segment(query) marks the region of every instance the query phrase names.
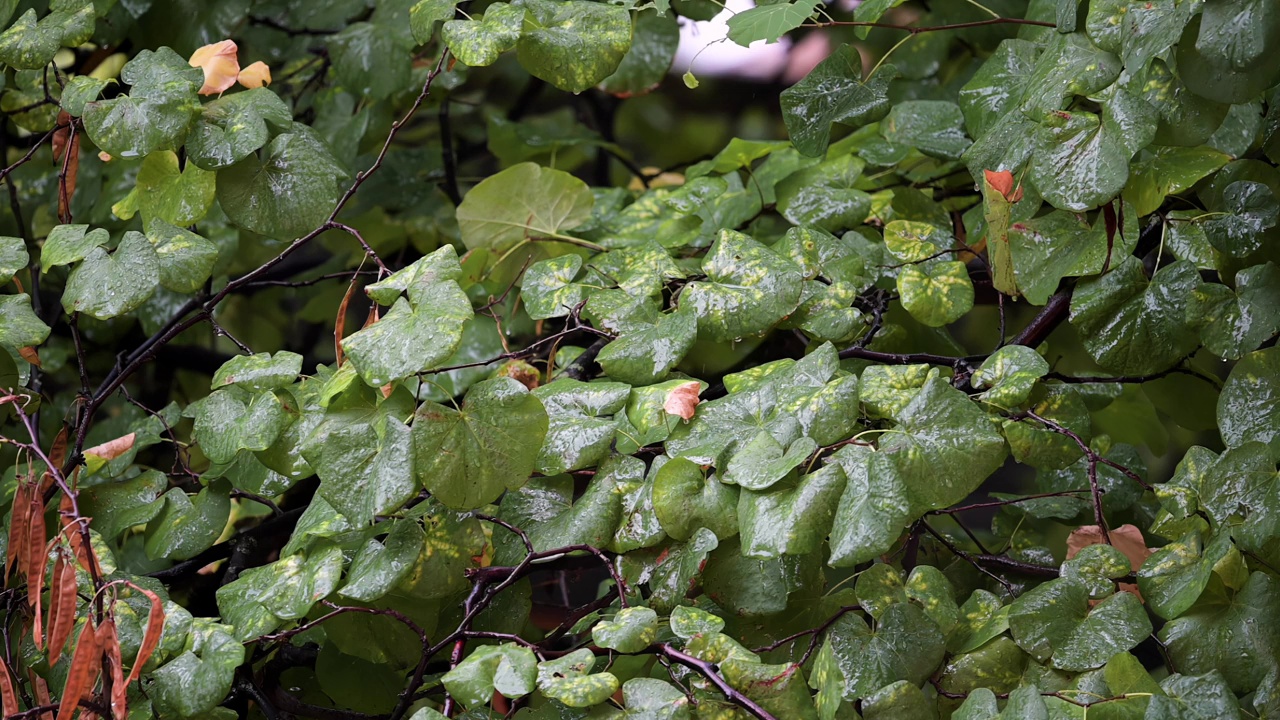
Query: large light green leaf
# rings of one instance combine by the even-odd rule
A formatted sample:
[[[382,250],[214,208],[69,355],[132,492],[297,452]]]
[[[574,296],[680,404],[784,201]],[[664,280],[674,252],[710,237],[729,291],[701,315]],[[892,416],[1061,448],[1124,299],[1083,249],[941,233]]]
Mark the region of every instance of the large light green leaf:
[[[321,479],[319,495],[346,518],[361,525],[371,522],[375,516],[392,512],[413,497],[418,487],[414,475],[416,466],[409,428],[397,417],[386,412],[373,416],[363,409],[352,409],[330,414],[303,440],[300,452]]]
[[[785,554],[801,555],[817,551],[831,529],[837,505],[845,489],[845,474],[841,465],[829,465],[813,473],[805,475],[794,481],[785,481],[763,491],[742,490],[737,510],[744,553],[751,556],[774,557]]]
[[[815,672],[820,668],[838,678],[843,690],[844,699],[852,702],[870,696],[877,690],[901,679],[918,685],[930,676],[945,654],[943,635],[919,607],[908,603],[898,603],[889,607],[880,618],[873,631],[857,614],[846,614],[831,626],[823,647],[815,660]]]
[[[519,383],[509,378],[497,378],[472,386],[460,411],[431,402],[422,403],[415,415],[412,430],[415,474],[419,482],[446,506],[457,509],[476,508],[495,500],[506,490],[521,487],[532,472],[548,426],[548,415],[541,402]]]
[[[20,348],[40,345],[47,339],[51,330],[33,311],[30,295],[23,293],[0,296],[0,346],[16,352]]]
[[[592,628],[592,638],[599,647],[611,649],[623,653],[637,653],[643,651],[656,639],[659,628],[656,611],[646,607],[630,607],[622,609],[610,620],[602,620]]]
[[[504,52],[514,47],[520,37],[525,17],[525,9],[499,1],[489,6],[479,19],[451,19],[444,23],[442,36],[451,53],[465,65],[476,66],[490,66]]]
[[[817,720],[817,714],[805,681],[804,675],[799,665],[792,663],[777,665],[768,665],[755,661],[730,657],[720,664],[721,671],[729,684],[759,704],[762,709],[776,717],[794,718],[798,720]]]
[[[510,643],[500,645],[478,647],[459,664],[443,676],[441,680],[452,697],[467,707],[481,707],[492,701],[495,691],[506,697],[514,699],[527,695],[535,690],[538,673],[537,661],[532,651],[527,648]]]
[[[590,218],[594,199],[586,184],[568,173],[530,163],[521,163],[487,178],[469,191],[456,211],[463,242],[468,249],[488,247],[501,251],[524,239],[561,237],[561,232],[579,226]]]
[[[622,686],[623,699],[626,710],[626,717],[638,720],[688,720],[692,719],[691,700],[682,691],[668,682],[653,678],[637,677],[626,681]]]
[[[16,237],[0,236],[0,283],[6,283],[22,269],[28,267],[29,257],[23,239]],[[48,241],[44,244],[47,248]]]
[[[960,107],[954,103],[946,101],[916,100],[896,104],[881,123],[881,131],[885,138],[891,142],[916,148],[928,155],[950,160],[958,160],[971,144],[963,129],[965,120]]]
[[[836,511],[830,540],[831,550],[829,562],[833,567],[848,567],[864,562],[887,552],[913,517],[907,490],[896,468],[887,456],[864,446],[848,445],[831,458],[843,468],[847,482]]]
[[[179,655],[152,673],[148,692],[159,714],[184,718],[197,716],[213,709],[225,698],[233,683],[236,669],[244,662],[245,646],[231,635],[233,628],[205,618],[195,618],[192,624],[189,639]]]
[[[50,268],[69,264],[84,259],[94,248],[108,244],[110,234],[104,229],[89,230],[89,225],[56,225],[49,233],[40,251],[41,273],[47,273]]]
[[[581,269],[583,262],[581,255],[570,254],[537,262],[527,269],[522,280],[521,295],[530,318],[537,320],[567,316],[580,304],[585,301],[592,288],[585,284],[573,282]]]
[[[586,383],[567,378],[562,378],[532,391],[545,407],[549,420],[548,429],[535,468],[546,476],[597,465],[608,455],[619,425],[613,416],[624,409],[630,394],[630,387],[622,383],[604,382]]]
[[[1120,374],[1145,374],[1163,371],[1173,366],[1195,349],[1198,339],[1196,328],[1187,320],[1187,307],[1200,281],[1196,269],[1184,260],[1162,268],[1148,282],[1142,263],[1135,258],[1128,257],[1107,275],[1079,284],[1071,303],[1071,322],[1080,334],[1088,353],[1104,368]]]
[[[1192,533],[1159,549],[1144,562],[1138,573],[1138,585],[1149,607],[1162,618],[1172,619],[1181,615],[1194,604],[1208,585],[1214,567],[1232,548],[1229,536],[1221,535],[1202,548],[1200,535]]]
[[[347,173],[334,157],[325,141],[306,125],[294,123],[288,132],[276,136],[259,152],[217,172],[217,199],[231,222],[247,230],[281,240],[293,239],[318,228],[333,209]]]
[[[267,144],[270,130],[287,131],[292,125],[292,116],[287,106],[271,89],[257,88],[224,96],[204,105],[200,116],[193,127],[185,145],[188,160],[204,170],[218,170],[235,164]]]
[[[984,401],[1003,408],[1013,408],[1026,401],[1038,380],[1050,371],[1049,363],[1033,349],[1020,345],[1007,345],[998,350],[986,359],[972,377],[974,388],[989,388],[980,396]]]
[[[1077,579],[1062,578],[1048,582],[1022,595],[1012,604],[1009,614],[1009,625],[1014,640],[1038,661],[1050,663],[1053,667],[1071,671],[1081,671],[1103,666],[1114,654],[1132,649],[1152,632],[1152,627],[1140,601],[1131,593],[1117,592],[1091,609],[1087,587]]]
[[[454,281],[446,281],[426,287],[418,303],[400,298],[379,321],[343,339],[342,348],[365,382],[376,387],[438,367],[451,356],[460,343],[464,325],[473,315],[470,301]]]
[[[283,408],[279,397],[272,391],[255,393],[240,387],[230,386],[216,391],[189,406],[185,414],[195,419],[193,432],[205,455],[214,462],[231,463],[241,450],[261,451],[269,449],[291,420]]]
[[[1237,272],[1235,279],[1235,291],[1217,283],[1202,283],[1196,292],[1190,311],[1201,316],[1201,338],[1206,349],[1225,359],[1238,359],[1256,348],[1280,329],[1280,270],[1272,261]]]
[[[194,500],[179,488],[172,488],[163,495],[164,507],[147,523],[144,546],[147,556],[154,559],[184,560],[195,556],[212,546],[225,529],[230,513],[230,485],[224,480],[215,480],[196,495]]]
[[[219,588],[216,597],[221,619],[235,628],[234,636],[244,643],[277,628],[286,620],[303,618],[314,604],[332,592],[341,576],[344,562],[342,551],[337,545],[327,542],[316,546],[306,553],[296,554],[269,564],[246,570],[234,581]]]
[[[200,289],[210,277],[219,254],[218,246],[201,236],[184,228],[178,227],[156,216],[145,224],[147,237],[154,246],[159,265],[159,282],[162,287],[180,293],[193,293]]]
[[[190,226],[202,220],[214,202],[215,194],[215,175],[191,163],[180,169],[177,154],[171,151],[163,150],[151,153],[143,161],[137,176],[138,205],[145,223],[156,218],[176,226]]]
[[[655,477],[653,492],[654,511],[668,535],[680,541],[690,540],[700,528],[710,529],[721,541],[734,535],[739,531],[738,509],[740,491],[737,487],[723,484],[715,473],[708,473],[696,464],[684,458],[676,458],[664,464]]]
[[[414,564],[424,549],[424,535],[420,525],[414,520],[397,520],[384,540],[370,539],[356,552],[348,570],[346,582],[339,591],[340,595],[360,601],[374,601],[384,596],[399,584],[414,568]]]
[[[582,0],[516,0],[516,5],[526,10],[523,28],[516,46],[519,62],[530,74],[547,81],[563,90],[576,93],[585,91],[613,74],[630,48],[632,30],[630,17],[624,8]]]
[[[1250,353],[1235,365],[1223,386],[1217,409],[1218,424],[1223,439],[1228,447],[1237,447],[1253,441],[1258,441],[1269,445],[1273,452],[1280,448],[1280,349],[1270,348]]]
[[[724,229],[701,265],[709,280],[687,284],[681,296],[681,308],[688,306],[697,315],[699,330],[718,340],[730,340],[763,332],[779,322],[799,305],[802,277],[797,266],[744,234]]]
[[[196,94],[204,82],[202,70],[192,67],[169,48],[163,47],[156,51],[143,50],[123,67],[120,74],[121,80],[130,86],[129,95],[85,104],[83,118],[85,130],[96,146],[113,155],[129,158],[143,157],[157,150],[176,150],[183,142],[193,121],[201,107]]]
[[[1090,95],[1110,86],[1121,73],[1121,61],[1113,54],[1100,49],[1083,33],[1058,33],[1052,35],[1026,82],[1026,92],[1021,107],[1029,116],[1037,118],[1063,109],[1065,103],[1072,95]]]
[[[1044,114],[1036,133],[1031,155],[1030,178],[1046,201],[1061,209],[1080,212],[1096,208],[1118,196],[1128,180],[1130,151],[1118,132],[1096,115],[1085,112],[1055,111]]]
[[[1149,151],[1141,151],[1131,166],[1131,174],[1123,192],[1125,200],[1133,204],[1135,213],[1142,218],[1158,209],[1166,197],[1186,190],[1200,180],[1229,162],[1230,156],[1207,146],[1193,147],[1156,146]],[[1129,13],[1140,12],[1141,5],[1130,5]]]
[[[115,251],[109,254],[103,247],[94,247],[69,276],[62,298],[63,309],[70,313],[81,312],[92,317],[103,320],[119,316],[138,308],[153,294],[159,284],[160,263],[152,244],[142,233],[128,231]]]
[[[871,196],[856,186],[866,163],[853,155],[843,155],[799,170],[778,183],[775,189],[778,208],[785,218],[797,225],[811,226],[831,232],[837,232],[855,227],[865,220],[871,208]]]
[[[877,120],[890,110],[886,89],[897,72],[891,65],[883,67],[864,83],[862,79],[863,64],[859,52],[851,45],[843,45],[836,49],[802,80],[780,94],[783,117],[793,144],[802,154],[812,157],[822,156],[830,143],[831,123],[861,125]]]
[[[1252,692],[1263,679],[1280,648],[1280,629],[1275,620],[1280,614],[1280,590],[1275,579],[1262,572],[1253,572],[1238,593],[1229,593],[1222,585],[1211,580],[1210,588],[1190,610],[1164,626],[1159,634],[1177,668],[1187,674],[1221,673],[1233,691],[1243,693]]]
[[[1131,253],[1138,240],[1139,233],[1136,213],[1126,206],[1124,229],[1108,242],[1105,222],[1096,222],[1092,228],[1080,220],[1078,215],[1064,211],[1056,211],[1014,223],[1010,226],[1009,243],[1019,288],[1029,302],[1042,306],[1056,290],[1062,278],[1100,274],[1105,266],[1114,267]]]
[[[943,261],[920,264],[908,264],[899,270],[896,282],[902,305],[917,320],[928,327],[940,327],[952,323],[965,315],[972,309],[974,296],[973,286],[964,263],[959,261]]]
[[[976,138],[988,134],[1001,118],[1016,110],[1026,89],[1028,79],[1035,68],[1037,59],[1043,46],[1024,40],[1010,38],[1001,42],[995,53],[982,64],[974,75],[959,91],[958,100],[970,135]],[[1002,168],[988,167],[983,169],[997,170]]]
[[[654,324],[636,324],[628,328],[616,339],[607,344],[597,356],[597,361],[610,378],[638,386],[645,386],[662,381],[685,356],[693,345],[697,332],[697,319],[693,312],[681,309],[661,316]]]
[[[784,2],[757,6],[735,14],[728,21],[728,38],[739,45],[746,47],[759,40],[764,40],[768,43],[778,42],[779,38],[799,26],[815,12],[821,0],[797,0],[793,2]]]
[[[617,677],[609,672],[591,673],[596,659],[590,649],[583,648],[558,659],[539,663],[537,667],[537,687],[545,696],[558,701],[569,707],[588,707],[603,702],[619,689],[620,683]]]

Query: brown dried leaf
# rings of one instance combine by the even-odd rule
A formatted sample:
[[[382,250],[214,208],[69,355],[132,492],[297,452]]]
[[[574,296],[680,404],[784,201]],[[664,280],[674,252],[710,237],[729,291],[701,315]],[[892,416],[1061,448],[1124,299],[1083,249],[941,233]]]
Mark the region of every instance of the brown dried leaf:
[[[68,427],[64,424],[53,442],[48,455],[51,462],[55,467],[61,467],[65,464],[69,435]]]
[[[66,642],[74,628],[78,601],[77,592],[77,581],[75,569],[66,559],[64,550],[59,546],[54,566],[51,584],[51,604],[49,612],[49,662],[56,662],[61,655]]]
[[[72,658],[58,711],[57,720],[70,720],[76,710],[81,699],[91,692],[101,671],[102,650],[99,644],[96,630],[91,620],[87,620],[80,635]]]
[[[233,40],[225,40],[196,49],[189,60],[189,65],[203,69],[205,81],[198,93],[202,95],[219,94],[230,88],[236,81],[240,70],[237,57],[238,47]]]
[[[113,460],[127,452],[133,447],[136,439],[136,433],[130,433],[96,446],[86,449],[84,454],[92,454],[102,458],[107,461]]]
[[[354,275],[344,295],[337,312],[335,320],[335,330],[334,334],[335,340],[336,362],[335,366],[341,366],[345,358],[341,343],[345,335],[345,327],[349,304],[355,292],[356,286],[356,279]]]
[[[160,642],[164,627],[164,614],[163,603],[156,594],[132,583],[127,583],[132,587],[146,596],[151,602],[147,624],[137,657],[134,662],[129,676],[125,684],[130,684],[139,677],[145,664],[149,659]]]
[[[21,358],[38,368],[42,367],[40,358],[35,347],[28,346],[19,348],[18,352]]]
[[[70,204],[76,188],[78,175],[80,148],[80,135],[71,128],[72,117],[63,110],[58,117],[59,128],[54,137],[53,144],[54,160],[60,163],[58,190],[58,218],[63,223],[70,223],[72,219],[70,209]],[[62,135],[60,143],[58,134]],[[68,147],[68,136],[70,141]]]
[[[84,535],[80,527],[81,522],[88,523],[90,518],[75,519],[68,527],[71,531],[67,533],[69,543],[73,550],[81,567],[92,575],[102,576],[101,566],[91,546],[85,543]]]
[[[699,396],[701,387],[699,382],[692,381],[678,386],[669,393],[664,403],[664,411],[670,414],[678,416],[687,421],[694,417],[697,407],[700,402]]]
[[[116,720],[127,720],[127,684],[124,680],[120,646],[114,618],[108,615],[98,629],[97,634],[98,643],[104,653],[111,682],[111,704],[112,712]]]
[[[270,85],[272,81],[271,72],[268,66],[263,61],[258,61],[253,63],[241,70],[238,76],[238,80],[241,85],[247,88],[254,89]]]
[[[10,669],[1,656],[0,659],[0,708],[3,712],[3,717],[9,717],[19,712],[19,703]]]
[[[1146,546],[1144,537],[1139,529],[1130,523],[1109,530],[1111,544],[1125,555],[1130,561],[1132,569],[1137,570],[1154,551]],[[1081,526],[1073,531],[1067,539],[1067,559],[1072,559],[1086,546],[1106,543],[1100,527],[1096,525]]]

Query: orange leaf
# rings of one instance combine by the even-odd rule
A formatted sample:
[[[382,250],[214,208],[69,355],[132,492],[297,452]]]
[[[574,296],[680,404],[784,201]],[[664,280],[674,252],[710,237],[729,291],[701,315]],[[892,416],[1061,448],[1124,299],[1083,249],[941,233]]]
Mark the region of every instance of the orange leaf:
[[[1008,202],[1018,202],[1022,197],[1022,190],[1020,187],[1015,189],[1013,174],[1007,170],[995,172],[988,170],[984,170],[985,178]]]
[[[353,276],[344,295],[337,312],[335,320],[335,340],[336,366],[341,366],[344,361],[344,352],[341,345],[341,342],[345,335],[345,328],[349,304],[354,294],[356,286],[356,277]]]
[[[68,427],[64,424],[58,434],[55,438],[49,453],[49,458],[55,467],[60,467],[65,463],[68,441]]]
[[[151,656],[159,643],[163,632],[165,616],[162,602],[156,594],[132,583],[127,583],[132,587],[148,597],[151,603],[148,619],[142,642],[128,678],[125,684],[130,684],[140,676],[144,665]]]
[[[238,47],[233,40],[224,40],[197,49],[189,60],[189,65],[203,69],[205,81],[198,94],[205,95],[221,94],[235,83],[240,71],[237,57]]]
[[[101,671],[101,650],[95,629],[91,620],[86,620],[72,658],[58,711],[57,720],[70,720],[78,706],[79,701],[91,691]]]
[[[72,117],[65,111],[60,111],[57,121],[58,125],[53,140],[52,146],[54,161],[61,164],[58,174],[58,218],[63,223],[70,223],[72,219],[69,206],[76,187],[78,172],[80,148],[80,135],[72,130]]]
[[[113,617],[107,616],[97,630],[97,641],[106,657],[111,681],[111,705],[113,714],[116,720],[127,720],[127,684],[124,680],[119,639]]]
[[[672,415],[676,415],[687,421],[693,417],[700,402],[699,396],[701,387],[699,382],[693,381],[677,386],[669,393],[664,403],[664,411]]]
[[[37,649],[44,649],[42,622],[42,594],[47,563],[46,542],[46,527],[44,515],[44,507],[41,495],[33,494],[28,507],[28,545],[25,574],[27,579],[28,602],[34,610],[33,620],[34,626],[33,638]]]
[[[3,717],[9,717],[19,712],[19,704],[10,670],[4,659],[0,656],[0,708],[3,712]]]
[[[18,348],[18,352],[21,358],[33,365],[37,367],[42,367],[38,353],[35,347],[28,346],[24,347]]]
[[[269,67],[261,61],[258,61],[253,63],[241,70],[238,76],[238,80],[241,85],[247,88],[253,89],[271,85],[272,79]]]
[[[1129,559],[1132,569],[1137,570],[1154,551],[1147,547],[1140,529],[1131,524],[1126,524],[1109,530],[1112,545]],[[1085,546],[1102,544],[1106,541],[1098,525],[1081,526],[1073,531],[1067,539],[1067,559],[1073,559]]]
[[[57,661],[75,625],[77,602],[77,582],[75,569],[64,557],[64,550],[59,546],[50,585],[51,591],[51,606],[49,612],[49,659],[51,663]]]
[[[96,446],[86,449],[84,454],[92,454],[102,458],[107,461],[117,458],[129,451],[134,445],[136,437],[136,433],[130,433]]]
[[[26,564],[26,554],[29,547],[28,535],[29,531],[29,512],[30,496],[34,489],[34,483],[30,483],[19,481],[16,488],[12,503],[8,543],[6,553],[6,585],[8,577],[17,565],[25,570]]]

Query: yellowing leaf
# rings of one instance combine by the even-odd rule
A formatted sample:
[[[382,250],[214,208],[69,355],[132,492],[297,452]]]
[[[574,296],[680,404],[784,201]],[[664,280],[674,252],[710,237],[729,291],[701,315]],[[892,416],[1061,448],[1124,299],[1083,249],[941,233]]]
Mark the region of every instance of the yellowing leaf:
[[[239,83],[246,88],[253,89],[271,85],[272,80],[270,68],[266,64],[261,61],[257,61],[246,67],[240,71],[237,78]]]
[[[663,407],[665,412],[678,416],[687,421],[693,417],[700,400],[698,396],[700,391],[700,383],[696,381],[691,381],[675,388],[668,394]]]
[[[237,55],[239,49],[233,40],[224,40],[197,49],[188,61],[191,66],[201,68],[204,73],[204,83],[198,92],[202,95],[220,94],[228,89],[235,83],[240,71]]]

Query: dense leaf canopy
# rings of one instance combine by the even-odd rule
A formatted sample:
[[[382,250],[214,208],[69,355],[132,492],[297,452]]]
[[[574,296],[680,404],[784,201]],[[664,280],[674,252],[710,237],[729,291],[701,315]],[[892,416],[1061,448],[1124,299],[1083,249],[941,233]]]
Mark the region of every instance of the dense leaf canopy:
[[[714,0],[0,0],[0,283],[0,546],[4,563],[0,696],[5,717],[207,720],[306,717],[328,720],[574,719],[1280,718],[1280,6],[1271,0],[760,1],[727,18],[727,42],[824,58],[752,83],[672,66],[683,29],[720,11]]]

